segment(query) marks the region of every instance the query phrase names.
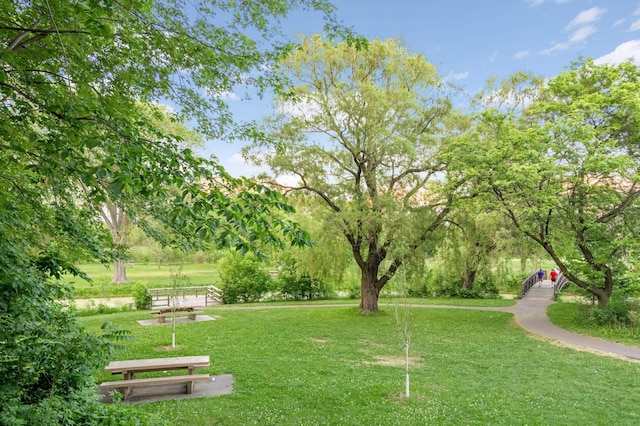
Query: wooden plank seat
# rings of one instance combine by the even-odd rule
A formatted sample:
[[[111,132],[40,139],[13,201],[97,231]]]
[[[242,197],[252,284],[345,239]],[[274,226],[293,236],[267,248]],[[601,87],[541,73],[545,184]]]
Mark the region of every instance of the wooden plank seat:
[[[164,323],[167,316],[172,318],[172,315],[176,317],[182,317],[187,316],[191,320],[196,320],[197,315],[201,315],[204,314],[204,311],[197,311],[176,311],[172,313],[171,311],[157,311],[151,312],[151,314],[157,316],[158,322]]]
[[[183,357],[159,358],[114,361],[111,361],[104,371],[114,374],[123,374],[125,380],[129,379],[133,379],[136,373],[183,369],[188,370],[188,374],[194,374],[195,368],[206,368],[210,367],[210,356],[187,356]]]
[[[191,395],[195,381],[206,381],[210,379],[209,374],[192,374],[188,375],[172,376],[122,380],[99,383],[99,388],[105,390],[116,389],[123,393],[125,401],[127,399],[132,389],[136,387],[156,386],[163,385],[181,383],[186,383],[186,393]]]

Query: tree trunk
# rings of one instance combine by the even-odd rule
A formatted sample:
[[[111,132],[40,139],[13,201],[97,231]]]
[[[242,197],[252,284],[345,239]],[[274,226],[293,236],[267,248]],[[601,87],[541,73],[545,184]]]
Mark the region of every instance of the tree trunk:
[[[368,284],[363,282],[361,286],[361,298],[360,309],[364,312],[376,312],[379,310],[378,305],[378,299],[379,293],[373,284]]]
[[[371,312],[376,312],[379,310],[378,306],[379,290],[376,285],[377,280],[375,275],[371,274],[366,271],[362,271],[361,280],[361,299],[360,308],[364,313]]]
[[[520,257],[520,272],[524,273],[525,271],[526,273],[527,268],[526,263],[527,265],[527,257],[523,255],[523,256]]]
[[[468,290],[472,290],[475,280],[475,278],[477,274],[477,270],[472,270],[468,269],[466,272],[466,275],[464,279],[464,288]]]
[[[126,266],[124,261],[122,260],[118,260],[114,261],[114,277],[112,283],[127,283],[128,281],[126,274]]]

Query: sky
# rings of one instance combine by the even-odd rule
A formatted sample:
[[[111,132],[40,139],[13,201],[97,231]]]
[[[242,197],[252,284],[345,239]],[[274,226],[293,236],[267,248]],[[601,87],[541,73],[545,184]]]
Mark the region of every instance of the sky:
[[[490,77],[505,78],[519,70],[550,78],[560,73],[581,57],[594,59],[598,62],[616,63],[631,58],[640,66],[640,0],[379,0],[333,0],[339,18],[356,32],[370,39],[401,38],[409,52],[423,54],[428,61],[435,65],[440,75],[462,87],[469,97],[481,90]],[[239,153],[241,146],[217,141],[207,142],[203,153],[216,155],[222,165],[232,174],[250,176],[257,171],[243,162]],[[268,100],[244,102],[231,95],[228,102],[239,120],[259,119],[270,113],[273,104]],[[298,34],[307,35],[322,32],[322,21],[315,15],[296,13],[293,18],[283,24],[283,31],[294,37]]]

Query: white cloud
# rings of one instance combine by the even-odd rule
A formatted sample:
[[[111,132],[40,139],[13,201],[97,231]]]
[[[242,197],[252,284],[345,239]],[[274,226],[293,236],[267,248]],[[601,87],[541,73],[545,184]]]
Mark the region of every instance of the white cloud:
[[[631,40],[621,44],[612,52],[599,58],[595,59],[595,63],[599,65],[604,64],[615,64],[623,62],[631,58],[635,64],[640,65],[640,40]]]
[[[569,43],[577,43],[585,40],[592,34],[596,32],[595,26],[588,25],[578,29],[571,35],[569,39]]]
[[[534,7],[542,5],[545,1],[546,0],[525,0],[525,4],[526,3],[530,4],[531,7]],[[563,4],[569,2],[573,0],[554,0],[554,3],[559,4]]]
[[[637,16],[640,15],[640,5],[632,14],[633,16]]]
[[[598,20],[608,10],[605,8],[595,7],[588,9],[581,12],[574,18],[569,22],[565,28],[567,30],[577,27],[590,24]]]
[[[215,95],[219,98],[226,100],[239,100],[240,98],[236,93],[229,91],[224,90],[220,92]]]
[[[631,25],[629,29],[631,31],[636,31],[640,30],[640,20],[635,20]]]
[[[493,62],[497,59],[498,55],[498,52],[495,52],[491,54],[489,58],[489,62]]]
[[[456,81],[463,80],[469,77],[470,73],[469,71],[465,71],[467,72],[455,73],[451,73],[447,76],[445,78],[446,80],[451,81]]]
[[[567,42],[560,42],[562,43],[557,43],[553,46],[551,48],[540,51],[539,53],[544,55],[548,55],[556,52],[568,50],[571,46],[571,44]]]
[[[522,59],[526,58],[530,56],[531,52],[530,50],[525,50],[517,52],[514,56],[513,54],[513,58],[518,59]]]
[[[586,41],[588,37],[596,32],[596,27],[592,25],[595,21],[599,20],[602,15],[607,12],[606,8],[593,7],[582,11],[575,16],[565,27],[564,32],[572,32],[565,42],[557,42],[550,48],[539,51],[538,53],[544,55],[549,55],[558,52],[564,51],[569,49],[575,45]]]
[[[626,20],[626,18],[623,18],[618,20],[613,23],[612,27],[614,27],[614,28],[623,24]]]

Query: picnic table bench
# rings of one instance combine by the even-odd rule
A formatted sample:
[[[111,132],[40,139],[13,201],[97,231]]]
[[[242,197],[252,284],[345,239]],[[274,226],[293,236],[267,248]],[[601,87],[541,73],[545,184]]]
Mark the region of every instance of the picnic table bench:
[[[179,307],[166,307],[158,308],[151,312],[151,314],[156,316],[159,323],[164,323],[166,315],[181,316],[188,316],[190,320],[195,320],[198,314],[204,314],[204,311],[196,311],[196,307],[192,306],[181,306]]]
[[[210,366],[210,360],[209,356],[188,356],[186,357],[162,358],[131,360],[115,361],[109,363],[104,370],[113,374],[123,374],[124,380],[105,382],[99,384],[99,389],[118,389],[121,393],[122,391],[125,401],[133,388],[140,386],[152,386],[179,383],[186,383],[186,394],[192,393],[195,382],[209,380],[209,374],[194,374],[196,368],[206,368]],[[134,376],[137,373],[172,370],[178,370],[183,369],[189,370],[187,375],[172,376],[135,379]]]

